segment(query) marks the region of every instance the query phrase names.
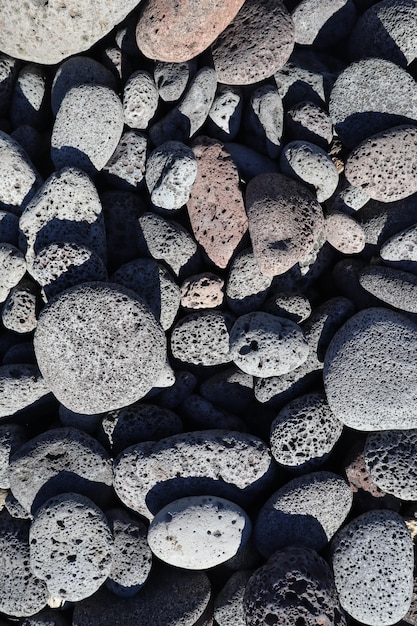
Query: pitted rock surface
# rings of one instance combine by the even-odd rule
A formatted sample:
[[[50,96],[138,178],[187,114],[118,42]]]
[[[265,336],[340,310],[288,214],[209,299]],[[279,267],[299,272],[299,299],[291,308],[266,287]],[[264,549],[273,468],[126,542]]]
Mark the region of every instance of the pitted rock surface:
[[[282,142],[284,114],[282,102],[279,92],[275,86],[268,84],[254,90],[252,94],[244,116],[244,129],[247,137],[246,141],[250,145],[258,152],[266,155],[272,159],[277,158],[282,147],[281,140]]]
[[[230,332],[235,318],[229,313],[208,310],[189,314],[174,325],[171,336],[171,350],[174,357],[182,362],[194,365],[212,366],[227,363],[232,360],[229,345]]]
[[[2,399],[0,406],[0,418],[11,416],[21,410],[31,405],[49,393],[50,389],[36,365],[28,364],[11,364],[0,366],[0,395]]]
[[[181,305],[186,309],[200,309],[215,308],[222,305],[224,296],[223,290],[224,282],[221,277],[211,272],[204,272],[204,273],[188,277],[181,285]]]
[[[38,65],[29,63],[20,70],[15,86],[12,98],[11,107],[11,120],[14,127],[24,126],[27,125],[36,128],[43,128],[47,119],[48,101],[49,94],[47,90],[47,77],[45,69]]]
[[[227,141],[233,141],[239,132],[242,114],[243,104],[243,99],[241,90],[237,87],[219,84],[217,88],[216,95],[210,110],[207,122],[207,134],[212,137],[224,142]]]
[[[153,78],[149,73],[143,70],[138,70],[131,74],[125,84],[123,94],[123,100],[124,122],[129,128],[142,130],[146,129],[154,116],[158,106],[159,94]]]
[[[262,273],[252,249],[248,248],[235,256],[230,264],[226,287],[226,300],[228,305],[233,312],[239,315],[248,313],[255,309],[261,308],[267,296],[269,288],[272,282],[272,277]]]
[[[31,199],[42,184],[42,180],[28,156],[18,142],[5,132],[0,130],[0,208],[20,215],[27,204]]]
[[[228,580],[225,585],[218,594],[215,599],[214,610],[214,616],[218,626],[246,626],[246,622],[243,604],[243,600],[247,583],[253,572],[250,570],[236,571]]]
[[[344,254],[358,254],[364,249],[366,242],[366,236],[362,227],[355,219],[344,213],[336,211],[333,211],[325,217],[325,226],[324,230],[326,239],[335,249]]]
[[[286,112],[285,121],[286,130],[291,140],[298,140],[311,142],[324,149],[328,149],[333,137],[333,128],[331,119],[328,113],[320,106],[314,102],[304,101],[297,104],[292,107]]]
[[[192,59],[183,63],[156,61],[154,67],[154,79],[158,89],[160,98],[166,102],[174,102],[180,99],[184,92],[190,79],[194,74],[196,70],[196,61]]]
[[[121,190],[134,191],[144,187],[148,141],[146,136],[141,132],[134,130],[127,130],[122,135],[115,150],[101,172],[102,177],[107,183],[113,187]]]
[[[417,265],[417,223],[398,232],[384,242],[380,249],[380,253],[381,259],[387,264],[402,270],[415,272]]]
[[[301,293],[282,291],[284,292],[276,292],[267,299],[263,307],[265,311],[274,315],[287,318],[297,324],[299,324],[307,320],[312,311],[309,299]]]
[[[417,276],[411,273],[384,266],[369,266],[362,269],[359,274],[359,281],[361,286],[384,303],[402,311],[412,313],[417,313]]]
[[[26,271],[26,264],[24,254],[17,247],[7,243],[0,243],[0,265],[1,269],[0,282],[0,302],[5,300],[11,288],[18,284],[23,277]]]
[[[303,45],[313,45],[318,48],[326,48],[345,38],[349,33],[355,21],[356,16],[355,5],[351,0],[302,0],[291,13],[295,29],[295,43]]]
[[[6,424],[0,426],[0,489],[10,489],[9,466],[10,458],[18,448],[24,444],[26,440],[25,430],[20,426],[16,424]]]
[[[16,286],[11,289],[2,309],[1,318],[4,327],[17,333],[22,334],[29,333],[35,329],[37,325],[37,306],[38,286],[30,280],[22,280]]]

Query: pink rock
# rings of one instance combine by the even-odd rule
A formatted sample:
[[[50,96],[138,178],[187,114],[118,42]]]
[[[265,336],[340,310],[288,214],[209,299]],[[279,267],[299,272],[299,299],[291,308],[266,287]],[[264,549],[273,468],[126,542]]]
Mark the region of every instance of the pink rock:
[[[146,57],[162,61],[175,62],[183,62],[195,57],[206,49],[228,25],[233,19],[243,4],[245,0],[200,0],[196,2],[192,0],[149,0],[146,4],[137,24],[136,34],[138,47]]]
[[[253,250],[257,263],[263,273],[270,276],[283,274],[311,252],[323,229],[324,221],[321,207],[314,195],[300,183],[277,173],[268,173],[256,176],[249,182],[246,192],[246,203],[249,222],[249,230],[252,242]]]
[[[192,148],[198,164],[197,176],[193,185],[187,206],[192,229],[195,237],[213,263],[220,268],[225,268],[246,231],[248,227],[248,222],[245,210],[242,193],[239,186],[239,176],[238,171],[231,157],[221,142],[200,135],[193,144]]]
[[[204,273],[188,277],[183,283],[181,287],[181,304],[184,308],[191,309],[213,308],[222,305],[224,294],[222,290],[225,283],[222,278],[210,272],[204,272]]]

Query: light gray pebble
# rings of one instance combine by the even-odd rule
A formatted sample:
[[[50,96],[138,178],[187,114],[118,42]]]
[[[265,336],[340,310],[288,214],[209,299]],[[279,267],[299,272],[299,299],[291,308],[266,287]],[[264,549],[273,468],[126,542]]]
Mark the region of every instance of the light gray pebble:
[[[187,145],[177,141],[168,141],[158,146],[149,156],[146,165],[146,183],[152,202],[156,207],[168,210],[178,210],[188,202],[192,186],[197,174],[197,162],[193,152]]]
[[[231,358],[238,367],[248,374],[261,378],[284,375],[294,370],[306,361],[309,350],[309,346],[299,326],[290,320],[260,311],[254,311],[238,318],[230,331],[230,352]]]
[[[197,365],[210,366],[228,363],[232,360],[229,347],[229,338],[234,319],[230,314],[217,311],[202,311],[187,315],[174,325],[171,336],[171,350],[174,357],[182,362]]]
[[[77,602],[93,594],[107,578],[111,572],[114,541],[109,525],[102,511],[89,499],[76,493],[64,493],[48,500],[37,512],[31,525],[29,537],[30,547],[30,564],[32,572],[46,583],[48,590],[53,597],[72,602]],[[55,549],[59,543],[59,550]]]
[[[118,268],[122,265],[138,258],[141,254],[138,238],[131,235],[137,231],[138,219],[145,211],[145,207],[144,203],[139,195],[128,191],[117,191],[113,190],[103,192],[100,197],[103,212],[107,245],[107,266],[110,273],[114,272]]]
[[[245,314],[257,308],[261,307],[267,296],[268,290],[272,282],[272,277],[262,273],[257,263],[252,249],[250,248],[239,253],[232,261],[229,270],[226,286],[226,296],[227,304],[234,313],[239,314]]]
[[[300,180],[314,187],[318,201],[322,203],[329,199],[335,192],[337,188],[339,180],[339,175],[336,167],[332,160],[324,150],[312,143],[304,141],[293,141],[285,145],[280,157],[280,166],[282,173],[295,179]]]
[[[326,239],[330,244],[334,248],[341,253],[351,255],[360,253],[364,249],[366,242],[366,234],[361,224],[353,217],[342,212],[336,211],[330,211],[325,218],[325,225],[324,230]]]
[[[312,45],[316,48],[327,48],[337,43],[345,38],[349,33],[356,20],[355,3],[351,0],[302,0],[291,13],[295,29],[295,40],[297,44],[304,45]]]
[[[67,166],[79,167],[92,177],[105,166],[114,152],[122,135],[124,121],[122,104],[116,93],[108,87],[100,85],[87,85],[75,86],[67,92],[63,100],[56,116],[51,139],[51,157],[56,169],[60,169]],[[96,137],[100,137],[99,143]]]
[[[179,63],[171,62],[156,61],[154,69],[154,79],[159,92],[160,98],[166,102],[173,102],[179,100],[183,94],[191,77],[194,75],[196,68],[196,59],[191,60]]]
[[[245,182],[249,182],[250,179],[260,174],[278,171],[278,166],[275,160],[273,160],[266,156],[241,143],[227,142],[225,144],[225,148],[230,154],[239,172],[240,176]]]
[[[89,434],[95,434],[102,420],[103,416],[102,414],[95,414],[87,415],[73,412],[65,407],[64,405],[60,404],[59,409],[59,417],[60,421],[64,427],[72,427]]]
[[[1,314],[1,319],[4,327],[17,333],[29,333],[35,329],[37,325],[37,302],[39,294],[39,288],[34,282],[27,280],[22,280],[16,286],[12,288],[4,303]]]
[[[362,623],[377,626],[394,624],[406,614],[410,605],[413,588],[413,543],[405,522],[399,514],[386,510],[377,510],[364,513],[345,526],[334,538],[331,548],[331,556],[336,586],[342,607],[355,619]],[[367,574],[363,575],[364,567]]]
[[[417,223],[407,228],[401,230],[385,241],[380,248],[380,254],[381,258],[386,264],[401,270],[416,273],[417,267]]]
[[[0,208],[20,214],[42,183],[40,176],[34,167],[28,156],[20,145],[9,135],[0,130]]]
[[[260,509],[254,528],[254,537],[258,550],[266,557],[271,556],[276,550],[284,548],[289,545],[298,545],[318,551],[323,549],[343,523],[349,512],[352,505],[353,495],[348,484],[342,477],[330,472],[321,471],[303,475],[293,479],[275,492]]]
[[[14,85],[20,65],[18,60],[1,52],[0,57],[0,117],[8,117]]]
[[[14,127],[24,125],[28,125],[37,128],[42,128],[48,120],[48,101],[47,78],[45,69],[41,66],[31,63],[23,66],[18,75],[12,96],[11,109],[11,120]]]
[[[314,57],[311,57],[311,62],[306,62],[301,53],[293,53],[290,60],[279,70],[274,75],[274,79],[279,93],[286,109],[302,101],[310,101],[322,106],[326,103],[328,90],[334,79],[330,72],[318,67],[314,66]]]
[[[351,185],[342,174],[339,183],[339,187],[332,199],[330,201],[330,206],[331,210],[339,211],[349,215],[353,214],[366,205],[370,198],[365,189]]]
[[[0,395],[2,399],[0,407],[0,418],[11,416],[21,410],[31,405],[51,391],[41,375],[37,366],[29,364],[11,364],[0,366]]]
[[[332,271],[332,278],[336,287],[344,297],[349,298],[353,304],[356,310],[361,310],[367,308],[381,306],[381,302],[374,296],[365,290],[361,285],[359,281],[359,275],[362,270],[368,264],[363,259],[356,257],[347,257],[336,263]]]
[[[158,106],[159,95],[154,80],[150,74],[143,70],[136,70],[128,79],[125,84],[123,94],[123,101],[124,121],[126,125],[133,129],[145,130],[154,116]]]
[[[250,570],[236,572],[230,577],[215,599],[214,608],[214,617],[218,626],[246,626],[245,612],[243,606],[243,600],[247,583],[253,572]]]
[[[292,292],[277,292],[270,296],[263,305],[263,308],[266,312],[277,316],[286,318],[295,323],[299,324],[307,320],[312,311],[310,302],[306,296],[300,293]]]
[[[111,72],[118,83],[125,83],[129,76],[133,73],[134,69],[132,61],[125,52],[114,46],[110,46],[104,50],[101,56],[101,63]]]
[[[8,243],[12,245],[17,246],[19,237],[19,218],[11,212],[2,210],[0,208],[0,238],[1,242]]]
[[[329,115],[323,107],[313,102],[308,101],[304,101],[296,104],[287,111],[285,117],[285,126],[286,132],[291,140],[307,141],[320,147],[325,150],[329,149],[333,136],[333,126]]]
[[[158,396],[158,404],[163,407],[170,409],[175,409],[193,392],[197,385],[197,378],[193,373],[183,370],[175,370],[175,381],[170,388],[162,390]]]
[[[234,140],[239,132],[243,107],[243,100],[241,91],[238,87],[219,84],[216,94],[207,119],[207,134],[211,137],[215,138],[223,142]]]
[[[137,6],[127,17],[119,27],[118,27],[114,38],[116,43],[120,50],[134,59],[140,58],[141,54],[137,45],[136,36],[136,28],[139,14]]]
[[[12,245],[7,243],[0,243],[0,302],[3,302],[6,298],[11,288],[18,284],[23,277],[26,271],[26,262],[23,254],[19,249]]]
[[[128,513],[123,508],[106,510],[106,515],[109,525],[114,537],[114,546],[111,570],[105,584],[115,595],[124,598],[135,596],[147,581],[152,565],[152,554],[147,542],[147,529],[144,523]]]
[[[379,299],[380,301],[401,311],[412,313],[417,313],[417,276],[411,273],[388,267],[387,266],[366,266],[359,272],[359,282],[364,289]]]
[[[238,417],[221,408],[219,408],[213,403],[197,394],[190,394],[182,403],[180,407],[181,414],[186,418],[187,427],[195,430],[200,428],[207,429],[221,429],[239,432],[247,432],[247,428],[243,421]]]
[[[26,440],[26,436],[24,428],[17,424],[9,423],[0,426],[0,489],[10,489],[9,470],[9,462],[10,458],[19,447],[24,444]]]
[[[224,370],[205,379],[200,385],[199,390],[202,396],[214,404],[219,406],[229,411],[235,411],[239,412],[244,410],[254,397],[253,392],[253,377],[233,365]]]
[[[112,156],[102,170],[102,178],[109,186],[117,189],[134,191],[143,187],[145,182],[145,175],[147,155],[147,138],[144,134],[137,131],[129,130],[123,133],[117,146]]]
[[[249,146],[273,159],[277,158],[280,152],[283,129],[284,112],[281,98],[277,89],[275,86],[268,84],[256,89],[252,94],[243,119],[246,141]]]
[[[23,507],[15,497],[11,491],[9,491],[5,500],[4,505],[9,514],[14,518],[19,519],[33,520],[33,515]]]

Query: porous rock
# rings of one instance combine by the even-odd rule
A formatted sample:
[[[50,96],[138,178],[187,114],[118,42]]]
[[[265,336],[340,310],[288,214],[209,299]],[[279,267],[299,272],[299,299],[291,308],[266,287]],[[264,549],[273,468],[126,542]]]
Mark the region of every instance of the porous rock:
[[[144,134],[134,130],[128,130],[123,133],[115,150],[103,169],[101,175],[104,181],[112,187],[122,190],[134,191],[143,187],[145,182],[145,177],[147,153],[147,138]]]
[[[237,254],[233,259],[230,265],[229,270],[226,287],[226,299],[229,307],[235,314],[245,314],[261,307],[267,296],[269,288],[272,282],[272,277],[262,273],[252,249],[248,248]]]
[[[11,107],[11,120],[14,127],[26,125],[38,128],[43,128],[48,118],[47,78],[45,69],[38,65],[30,63],[23,66],[17,78],[12,98]]]
[[[381,245],[380,252],[381,259],[388,265],[395,267],[401,270],[415,272],[417,265],[417,225],[413,225],[408,228],[403,229],[390,237]]]
[[[333,211],[325,217],[325,233],[326,239],[335,249],[344,254],[358,254],[364,249],[366,241],[366,235],[361,225],[353,218],[339,211]]]
[[[9,470],[9,464],[10,458],[19,447],[26,441],[26,437],[24,429],[20,425],[11,423],[9,424],[0,425],[0,489],[10,489]]]
[[[177,141],[169,141],[162,144],[151,153],[147,159],[145,179],[152,203],[157,207],[168,210],[177,210],[188,202],[191,190],[197,174],[197,162],[193,152],[187,145]]]
[[[295,32],[295,43],[303,45],[312,45],[317,48],[327,48],[344,39],[349,33],[355,21],[356,16],[355,3],[351,0],[302,0],[291,13],[294,24]]]
[[[0,366],[0,394],[2,399],[0,407],[0,416],[1,418],[10,416],[31,405],[50,392],[49,387],[43,378],[37,366],[29,364],[11,364]]]
[[[224,282],[221,277],[211,272],[205,272],[201,274],[190,276],[181,284],[181,305],[187,309],[199,309],[216,308],[222,304],[224,296],[223,290]]]
[[[301,293],[293,292],[276,292],[267,299],[263,307],[266,312],[280,317],[284,317],[298,324],[304,322],[310,315],[312,310],[309,299]]]
[[[333,127],[331,119],[328,113],[319,105],[313,102],[307,101],[301,101],[286,111],[285,120],[285,124],[286,132],[291,140],[297,140],[310,142],[324,149],[328,149],[333,137]]]
[[[131,128],[142,130],[146,129],[154,116],[158,106],[159,94],[152,76],[147,72],[143,70],[137,70],[129,77],[124,86],[123,99],[124,123]]]
[[[0,131],[0,208],[20,214],[42,183],[42,180],[23,148],[7,133]]]
[[[253,91],[244,116],[244,125],[246,143],[256,150],[266,155],[274,160],[280,153],[283,130],[283,124],[284,112],[281,98],[276,86],[268,84],[260,87]]]
[[[232,360],[229,347],[229,336],[234,320],[230,313],[208,310],[189,314],[174,325],[171,336],[171,350],[174,357],[183,362],[195,365],[211,366],[227,363]]]
[[[189,80],[195,73],[197,65],[195,58],[181,63],[157,61],[154,66],[154,79],[161,99],[166,102],[172,102],[180,99],[186,88]]]
[[[207,119],[207,134],[211,137],[224,141],[233,141],[239,131],[243,106],[243,99],[240,89],[232,86],[219,84],[216,94]]]
[[[215,599],[214,608],[214,616],[218,626],[246,626],[246,621],[243,606],[243,600],[247,583],[253,572],[250,570],[236,571],[228,580]]]
[[[384,303],[403,311],[413,313],[417,313],[417,276],[411,273],[388,267],[382,266],[367,266],[360,271],[359,276],[359,281],[361,286]]]

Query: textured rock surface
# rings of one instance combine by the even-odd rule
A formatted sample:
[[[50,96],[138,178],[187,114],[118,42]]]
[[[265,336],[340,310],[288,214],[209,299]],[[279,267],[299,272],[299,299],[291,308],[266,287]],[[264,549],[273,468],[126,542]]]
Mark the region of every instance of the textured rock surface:
[[[21,280],[16,286],[12,288],[4,304],[1,315],[2,322],[5,328],[20,334],[29,333],[35,329],[37,325],[37,297],[38,293],[36,284],[30,281]]]
[[[350,216],[338,211],[333,211],[326,216],[324,232],[327,240],[335,249],[344,254],[355,254],[359,253],[364,249],[366,241],[366,236],[364,230],[358,222]]]
[[[133,191],[144,187],[148,141],[145,135],[135,130],[127,130],[122,135],[114,152],[102,170],[102,177],[111,186],[121,190]]]
[[[174,326],[171,337],[171,349],[173,356],[183,362],[198,365],[211,366],[230,362],[232,358],[229,347],[229,336],[234,320],[230,313],[225,313],[214,311],[202,311],[187,315]]]
[[[262,273],[252,249],[246,249],[235,256],[230,264],[226,288],[226,297],[228,305],[232,311],[238,314],[244,314],[261,307],[265,300],[272,281],[272,277]]]
[[[359,282],[363,288],[384,303],[403,311],[413,313],[417,313],[417,276],[411,273],[383,266],[368,266],[361,270],[359,277]]]
[[[216,308],[222,304],[224,296],[223,289],[224,283],[223,279],[219,276],[210,272],[204,272],[206,273],[190,276],[181,284],[181,305],[187,309],[199,309]]]
[[[23,428],[16,424],[6,424],[0,426],[0,489],[10,489],[9,468],[9,464],[10,458],[13,454],[26,440],[25,432]]]
[[[219,626],[246,626],[246,622],[243,604],[243,600],[247,583],[253,572],[249,570],[234,572],[225,585],[216,597],[214,609],[214,615],[216,622]]]
[[[286,131],[292,140],[298,140],[311,142],[324,149],[327,149],[332,140],[333,132],[332,122],[328,113],[320,106],[314,102],[304,101],[295,105],[288,110],[285,117]]]
[[[180,142],[170,141],[162,144],[149,155],[146,166],[146,182],[150,195],[152,203],[157,207],[168,210],[177,210],[187,203],[197,174],[198,165],[193,152],[188,146]]]
[[[0,208],[20,214],[42,183],[40,176],[24,150],[11,136],[0,130],[0,175],[1,179],[0,190]]]
[[[353,0],[302,0],[291,13],[295,29],[295,43],[303,45],[313,45],[319,48],[326,48],[346,37],[355,21],[356,15],[355,6]]]
[[[123,102],[124,120],[125,124],[131,128],[143,130],[147,128],[157,109],[159,97],[158,91],[153,78],[148,72],[141,70],[136,70],[126,81],[123,93]]]
[[[50,389],[43,378],[37,366],[29,364],[11,364],[0,366],[0,394],[2,399],[0,407],[0,417],[8,417],[31,405],[44,396],[49,393]]]

